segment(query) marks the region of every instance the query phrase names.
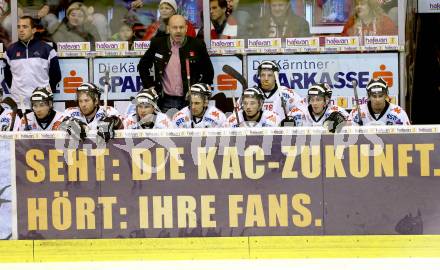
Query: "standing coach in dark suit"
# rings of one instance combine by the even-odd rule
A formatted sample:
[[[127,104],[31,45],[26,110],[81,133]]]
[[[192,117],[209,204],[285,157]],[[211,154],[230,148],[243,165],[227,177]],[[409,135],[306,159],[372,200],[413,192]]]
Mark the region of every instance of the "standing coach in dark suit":
[[[173,15],[169,20],[168,28],[169,35],[161,37],[153,38],[148,49],[140,60],[138,67],[144,89],[154,86],[160,95],[159,106],[162,111],[166,112],[168,109],[175,108],[179,110],[186,106],[185,96],[188,91],[188,85],[202,82],[211,85],[213,82],[214,73],[212,64],[203,40],[193,38],[186,35],[187,28],[185,18],[180,15]],[[188,84],[187,71],[187,61],[189,64],[190,82]],[[150,74],[150,70],[154,65],[154,79]]]

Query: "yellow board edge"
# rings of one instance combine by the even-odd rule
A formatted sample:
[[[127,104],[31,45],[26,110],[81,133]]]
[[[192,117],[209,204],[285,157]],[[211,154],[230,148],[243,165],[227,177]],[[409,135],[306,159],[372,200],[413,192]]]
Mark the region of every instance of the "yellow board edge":
[[[427,258],[440,257],[440,235],[413,235],[409,236],[397,235],[374,235],[369,236],[288,236],[240,237],[184,238],[104,239],[58,240],[10,240],[0,241],[0,262],[55,262],[102,261],[146,260],[196,260],[249,259],[293,259],[316,258]]]

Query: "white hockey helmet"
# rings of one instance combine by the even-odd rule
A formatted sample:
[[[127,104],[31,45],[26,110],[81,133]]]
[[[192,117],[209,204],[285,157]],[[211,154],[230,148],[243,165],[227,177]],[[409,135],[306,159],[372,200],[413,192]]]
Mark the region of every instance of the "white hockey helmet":
[[[262,61],[258,67],[258,76],[261,76],[261,71],[264,70],[272,70],[274,72],[279,72],[279,68],[277,64],[273,61],[272,61],[264,60],[266,61]]]
[[[197,84],[193,84],[190,88],[190,93],[193,94],[200,94],[208,98],[208,100],[211,96],[212,92],[211,88],[208,84],[204,83],[195,83]]]
[[[380,77],[376,78],[372,78],[367,85],[366,90],[369,97],[372,93],[383,93],[387,95],[388,95],[388,86],[386,82],[381,78],[383,77]]]
[[[158,105],[157,105],[159,97],[157,93],[154,88],[155,87],[152,87],[148,89],[141,89],[136,96],[134,100],[136,105],[145,104],[149,104],[153,106],[156,111],[159,111]]]
[[[242,99],[245,97],[251,97],[256,98],[263,101],[264,99],[264,94],[262,90],[259,87],[255,86],[256,87],[251,87],[244,90],[242,94]]]
[[[39,87],[35,88],[30,97],[31,104],[35,102],[53,102],[53,94],[49,86],[45,87]]]
[[[102,91],[98,86],[93,83],[92,83],[84,82],[86,83],[82,83],[77,89],[77,94],[79,94],[81,92],[85,92],[93,98],[99,100],[101,95]]]
[[[332,95],[332,90],[328,84],[326,83],[316,83],[318,84],[313,84],[308,90],[308,98],[315,95],[318,96],[327,97],[330,99]]]

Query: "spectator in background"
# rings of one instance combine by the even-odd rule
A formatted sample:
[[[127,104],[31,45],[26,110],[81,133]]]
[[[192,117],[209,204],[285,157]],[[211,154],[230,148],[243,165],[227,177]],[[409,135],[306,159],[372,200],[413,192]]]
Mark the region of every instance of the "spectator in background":
[[[43,0],[17,0],[17,9],[18,17],[29,16],[33,18],[37,29],[36,35],[39,37],[43,36],[39,33],[45,33],[45,29],[47,29],[47,25],[58,21],[55,13],[53,2],[60,2],[56,0],[49,1]],[[9,35],[12,35],[11,19],[10,10],[10,1],[6,1],[1,5],[0,10],[3,12],[8,12],[1,14],[6,16],[2,18],[2,26],[7,30]],[[50,1],[51,5],[48,4]]]
[[[84,4],[77,2],[73,2],[68,8],[66,12],[66,16],[61,23],[59,23],[52,29],[48,29],[52,39],[55,42],[91,42],[92,44],[97,41],[101,41],[102,40],[95,26],[91,22],[89,16],[89,12],[87,8]]]
[[[154,37],[164,36],[168,34],[167,29],[169,18],[177,13],[177,5],[175,0],[161,0],[159,4],[159,11],[160,15],[159,20],[153,23],[147,27],[145,34],[141,40],[150,40]],[[194,27],[187,19],[186,21],[187,31],[186,35],[192,37],[196,37],[196,32]]]
[[[227,7],[225,13],[227,17],[232,14],[234,6],[234,2],[238,2],[239,1],[230,0],[226,0],[227,3]]]
[[[225,12],[227,17],[233,13],[235,11],[237,11],[238,3],[241,1],[239,0],[226,0],[227,4],[226,12]],[[234,16],[238,19],[239,19],[238,16]],[[236,14],[235,12],[234,14]]]
[[[233,15],[237,22],[237,38],[245,38],[249,37],[249,33],[253,31],[255,24],[252,20],[250,11],[252,4],[243,2],[242,0],[242,5],[239,6],[240,0],[227,0],[228,3],[228,7],[226,11],[227,16]]]
[[[87,21],[94,26],[97,30],[101,39],[107,41],[110,37],[110,31],[107,16],[108,12],[114,5],[114,0],[102,0],[98,1],[92,0],[78,0],[74,1],[68,0],[18,0],[18,10],[19,16],[26,15],[33,17],[37,25],[37,32],[44,37],[48,36],[49,34],[47,30],[53,31],[58,25],[60,20],[64,18],[65,12],[69,7],[71,3],[76,2],[82,3],[86,8],[87,12]],[[3,23],[6,25],[10,24],[10,16],[8,16]]]
[[[146,30],[145,26],[140,23],[134,23],[132,27],[134,38],[134,40],[143,40],[143,38],[145,34],[145,30]]]
[[[169,19],[168,30],[170,35],[152,38],[149,48],[142,57],[139,63],[138,67],[144,90],[154,86],[160,96],[159,105],[160,109],[164,112],[172,108],[179,110],[187,105],[185,98],[189,85],[202,82],[211,85],[213,82],[214,72],[213,67],[204,42],[203,41],[186,35],[187,31],[186,19],[180,15],[174,15]],[[150,71],[154,66],[154,78],[150,75]]]
[[[211,30],[211,39],[229,39],[237,37],[237,22],[232,15],[226,16],[227,4],[227,0],[210,0],[210,8]]]
[[[29,106],[29,99],[34,89],[43,85],[50,85],[51,89],[56,89],[56,86],[61,79],[61,73],[57,55],[54,49],[46,43],[34,37],[36,29],[33,19],[27,15],[19,19],[17,27],[19,41],[14,43],[9,47],[4,55],[6,61],[6,65],[4,69],[5,80],[10,89],[11,97],[18,103],[21,99]]]
[[[291,8],[290,1],[288,0],[269,0],[269,11],[260,19],[260,23],[257,23],[257,26],[255,30],[254,36],[262,38],[277,38],[300,37],[306,37],[310,36],[310,31],[308,22],[303,18],[295,14]]]
[[[358,36],[362,38],[366,36],[397,35],[397,28],[393,21],[386,15],[384,13],[380,5],[377,0],[355,0],[355,11],[353,16],[351,16],[345,25],[341,35],[346,36]]]
[[[109,13],[110,19],[110,27],[113,35],[119,32],[119,30],[121,23],[126,23],[131,26],[137,41],[138,40],[141,40],[145,33],[146,27],[153,21],[155,17],[155,13],[150,10],[152,9],[145,9],[144,7],[147,0],[112,0],[112,5],[107,8],[112,12]]]
[[[116,34],[113,35],[111,39],[114,41],[128,41],[129,47],[130,49],[135,39],[134,33],[132,28],[129,24],[124,22],[120,25],[119,30]]]
[[[7,48],[9,45],[11,41],[8,31],[0,25],[0,42],[3,43],[4,48]]]
[[[4,43],[2,44],[9,44],[11,40],[10,39],[12,28],[11,24],[10,11],[10,0],[3,0],[5,1],[0,1],[0,29],[2,29],[1,38],[0,42]],[[22,16],[17,16],[20,17]],[[8,41],[6,42],[3,41]]]
[[[77,2],[81,3],[86,6],[87,12],[87,21],[96,27],[97,30],[102,41],[103,40],[107,40],[110,38],[111,34],[107,16],[114,5],[114,0],[77,0],[73,1],[69,0],[51,0],[47,1],[50,5],[50,12],[47,16],[51,16],[51,13],[58,15],[60,20],[64,17],[65,12],[73,2]],[[45,16],[42,20],[43,24],[48,21]],[[49,24],[48,28],[51,28]]]
[[[82,2],[87,8],[87,21],[95,27],[98,33],[101,40],[109,40],[111,36],[111,32],[108,19],[107,18],[108,12],[113,6],[113,0],[102,0],[98,1],[92,0],[86,0],[82,1],[71,1],[74,2]]]
[[[398,1],[396,0],[381,0],[383,1],[382,6],[382,8],[389,18],[392,19],[395,25],[398,25]]]
[[[114,10],[113,14],[117,21],[126,20],[129,24],[140,23],[145,26],[150,24],[153,19],[153,15],[147,10],[143,9],[145,0],[114,0]]]

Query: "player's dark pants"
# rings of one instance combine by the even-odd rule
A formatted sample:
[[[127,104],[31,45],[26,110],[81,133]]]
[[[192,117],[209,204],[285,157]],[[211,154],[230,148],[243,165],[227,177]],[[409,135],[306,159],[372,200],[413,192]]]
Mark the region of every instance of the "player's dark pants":
[[[165,113],[170,109],[175,109],[180,110],[186,106],[187,106],[187,103],[184,97],[171,96],[164,94],[164,95],[160,100],[158,105],[162,112]]]

